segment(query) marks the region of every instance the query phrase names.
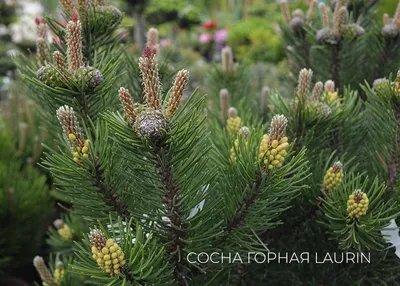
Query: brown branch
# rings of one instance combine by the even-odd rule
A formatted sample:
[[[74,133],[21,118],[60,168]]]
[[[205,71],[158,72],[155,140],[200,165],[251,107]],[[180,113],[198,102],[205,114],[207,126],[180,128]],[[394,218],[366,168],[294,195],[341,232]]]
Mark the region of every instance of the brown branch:
[[[183,239],[185,234],[184,229],[186,228],[186,224],[182,220],[184,213],[180,207],[180,201],[181,199],[178,181],[173,177],[172,166],[170,155],[167,150],[168,146],[163,146],[157,152],[157,167],[163,184],[164,196],[163,200],[166,206],[164,213],[169,219],[171,224],[168,228],[169,231],[168,236],[168,242],[166,251],[169,255],[169,260],[173,268],[173,277],[178,285],[188,285],[184,274],[185,270],[183,262],[185,261],[183,253],[184,244]]]
[[[117,194],[114,193],[112,189],[105,184],[103,179],[104,171],[100,168],[101,167],[97,164],[95,168],[95,185],[100,191],[103,196],[104,200],[107,205],[111,206],[114,211],[119,215],[123,217],[124,218],[130,215],[126,205],[119,202],[119,198]]]
[[[340,47],[340,43],[335,44],[337,45],[333,45],[332,58],[331,66],[332,72],[332,79],[335,83],[336,88],[339,88],[340,90]]]
[[[230,232],[237,227],[243,223],[248,212],[250,208],[254,203],[260,190],[260,186],[262,181],[261,173],[260,175],[257,171],[256,176],[256,178],[254,183],[251,184],[253,185],[251,188],[249,192],[245,192],[245,196],[246,196],[240,207],[240,209],[234,216],[228,224],[227,227],[228,232]]]
[[[389,192],[393,191],[393,189],[396,184],[398,180],[399,162],[400,137],[400,105],[399,103],[395,103],[395,107],[396,129],[396,141],[393,147],[390,161],[388,167],[388,175],[387,188]]]

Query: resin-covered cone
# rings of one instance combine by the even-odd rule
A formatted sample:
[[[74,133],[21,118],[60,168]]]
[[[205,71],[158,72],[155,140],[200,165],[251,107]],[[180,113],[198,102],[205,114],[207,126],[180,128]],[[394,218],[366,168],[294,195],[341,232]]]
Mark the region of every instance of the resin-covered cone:
[[[84,78],[85,84],[85,90],[93,90],[103,82],[103,76],[101,72],[97,69],[90,66],[81,66],[81,67],[77,69],[74,73],[74,77],[76,81],[80,84]]]
[[[154,144],[158,144],[164,141],[166,137],[166,133],[168,129],[168,124],[167,120],[165,116],[161,111],[152,109],[151,108],[147,108],[140,113],[136,118],[135,127],[137,134],[141,137],[149,140]]]
[[[36,76],[37,74],[37,79],[47,85],[55,88],[56,87],[65,87],[65,85],[62,80],[62,76],[60,72],[54,67],[50,65],[45,65],[47,66],[43,66],[37,71]]]

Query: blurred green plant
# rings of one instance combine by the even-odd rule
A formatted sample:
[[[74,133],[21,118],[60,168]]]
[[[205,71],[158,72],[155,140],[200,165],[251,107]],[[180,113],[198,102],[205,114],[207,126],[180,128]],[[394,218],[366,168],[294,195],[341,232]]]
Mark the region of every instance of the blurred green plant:
[[[46,184],[46,177],[33,167],[25,164],[19,156],[14,144],[14,137],[4,124],[0,126],[0,233],[0,272],[4,271],[11,268],[15,268],[31,261],[35,254],[39,252],[43,244],[43,235],[53,210],[48,188]]]
[[[274,30],[274,27],[269,20],[260,18],[250,18],[239,21],[229,29],[229,43],[234,50],[236,55],[239,60],[246,58],[251,61],[279,62],[282,58],[284,53],[282,48],[280,39]]]

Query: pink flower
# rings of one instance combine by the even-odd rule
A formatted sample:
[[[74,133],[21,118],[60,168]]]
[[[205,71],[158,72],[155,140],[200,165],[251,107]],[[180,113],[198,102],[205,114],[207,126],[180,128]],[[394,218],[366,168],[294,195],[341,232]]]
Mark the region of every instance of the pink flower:
[[[199,41],[203,44],[209,43],[212,39],[213,38],[211,34],[206,33],[202,33],[199,38]]]
[[[160,42],[160,46],[163,47],[169,46],[171,44],[169,39],[161,39]]]
[[[228,32],[225,28],[223,29],[218,30],[215,34],[214,39],[216,43],[220,44],[224,43],[227,38],[228,34]]]

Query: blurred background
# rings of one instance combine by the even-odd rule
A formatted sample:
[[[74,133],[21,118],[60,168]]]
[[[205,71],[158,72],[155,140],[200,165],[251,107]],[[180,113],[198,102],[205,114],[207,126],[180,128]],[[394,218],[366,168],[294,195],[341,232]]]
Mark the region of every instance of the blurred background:
[[[36,254],[48,255],[49,250],[45,243],[47,238],[46,230],[52,226],[52,222],[59,216],[62,209],[51,197],[52,183],[47,171],[39,165],[43,150],[41,143],[52,144],[47,138],[45,130],[40,126],[38,108],[25,95],[27,91],[19,79],[11,56],[23,53],[27,55],[35,53],[37,37],[35,19],[50,14],[62,20],[58,0],[0,0],[0,249],[0,285],[33,285],[33,281],[39,280],[31,261]],[[248,66],[247,70],[249,82],[244,83],[254,91],[260,91],[265,86],[279,90],[284,94],[294,89],[286,79],[291,76],[285,56],[285,48],[280,36],[280,25],[283,21],[278,0],[112,0],[104,1],[124,12],[122,27],[125,33],[124,40],[132,54],[140,54],[146,43],[146,32],[151,26],[159,29],[161,54],[177,67],[185,67],[191,74],[190,90],[200,87],[200,92],[208,94],[216,91],[207,81],[207,72],[215,65],[220,63],[221,51],[226,46],[232,47],[235,62]],[[380,0],[375,18],[381,21],[383,13],[392,13],[396,10],[397,0]],[[289,1],[290,10],[307,9],[307,0]],[[16,190],[24,194],[15,196]]]

